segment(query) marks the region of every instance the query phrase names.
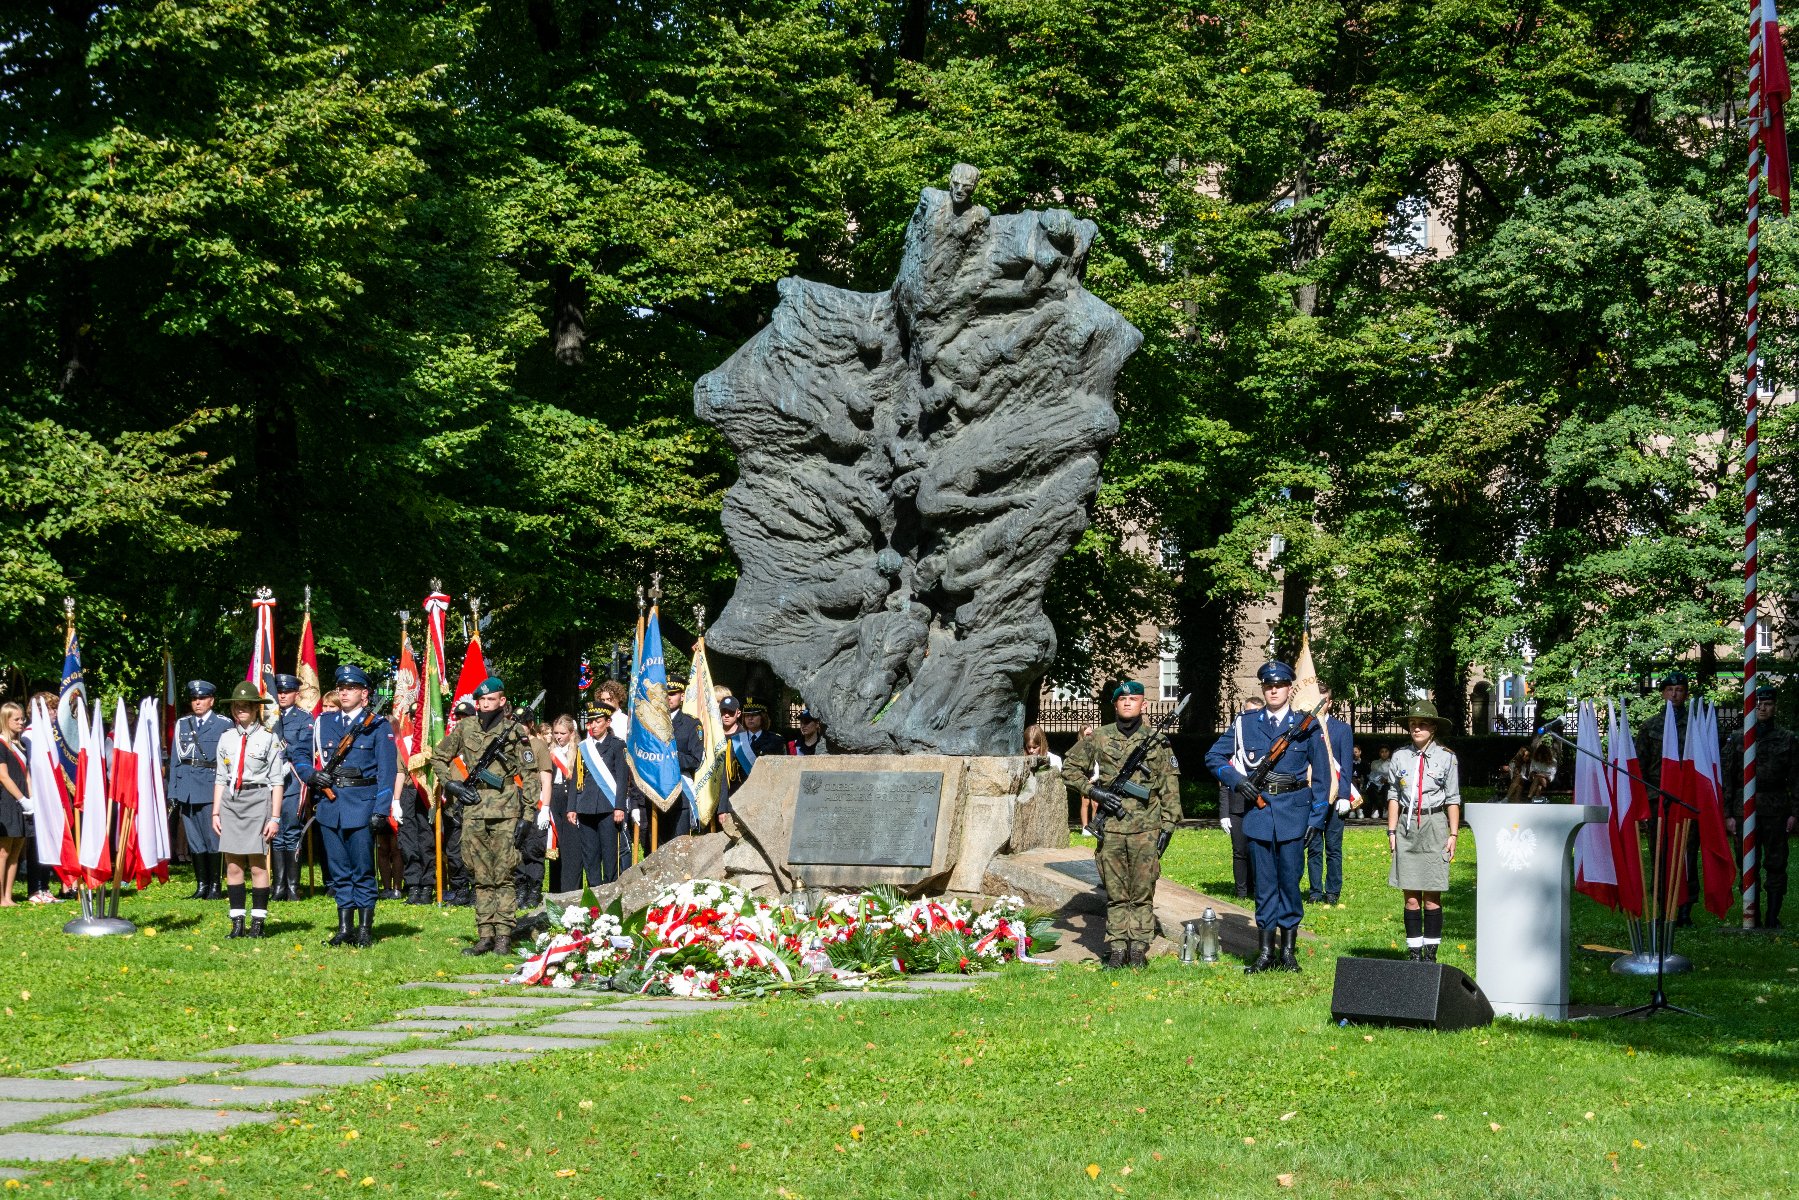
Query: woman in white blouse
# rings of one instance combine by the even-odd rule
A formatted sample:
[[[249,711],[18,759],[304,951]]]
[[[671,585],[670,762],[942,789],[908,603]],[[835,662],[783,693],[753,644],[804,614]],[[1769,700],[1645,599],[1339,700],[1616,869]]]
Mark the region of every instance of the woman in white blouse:
[[[211,818],[225,862],[231,924],[230,938],[267,936],[264,929],[270,889],[266,854],[268,842],[279,830],[286,760],[280,740],[257,720],[264,702],[256,686],[248,681],[238,683],[230,699],[233,727],[221,735],[216,752],[216,771]],[[246,870],[253,888],[250,929],[245,929]]]

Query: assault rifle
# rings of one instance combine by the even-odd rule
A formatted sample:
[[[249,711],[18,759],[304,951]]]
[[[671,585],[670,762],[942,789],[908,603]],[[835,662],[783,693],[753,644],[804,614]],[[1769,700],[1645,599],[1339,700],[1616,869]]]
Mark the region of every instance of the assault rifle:
[[[528,719],[543,701],[548,689],[539,692],[535,699],[512,719],[509,728],[491,741],[473,767],[469,768],[457,758],[455,765],[464,772],[461,779],[445,779],[442,786],[444,794],[465,807],[479,803],[478,783],[497,789],[504,787],[504,778],[493,773],[490,769],[492,763],[517,727],[519,720]]]
[[[343,733],[323,767],[313,775],[311,789],[328,802],[333,802],[337,799],[336,790],[342,785],[336,777],[336,772],[351,749],[357,737],[372,730],[376,721],[382,718],[382,710],[391,700],[391,695],[379,695],[371,701],[357,725]]]
[[[1232,789],[1247,803],[1251,797],[1242,794],[1241,789],[1247,788],[1253,790],[1255,808],[1266,808],[1268,802],[1262,791],[1263,785],[1276,764],[1295,741],[1304,737],[1316,724],[1325,704],[1321,703],[1311,710],[1303,713],[1300,720],[1291,724],[1274,742],[1261,762],[1249,774],[1245,782]]]
[[[1181,699],[1177,706],[1151,727],[1150,736],[1143,738],[1127,757],[1112,780],[1104,784],[1091,786],[1086,794],[1097,803],[1100,818],[1096,823],[1096,840],[1103,845],[1105,817],[1119,818],[1124,815],[1123,798],[1128,797],[1145,803],[1152,798],[1149,788],[1134,778],[1145,762],[1149,753],[1177,723],[1191,699],[1190,694]],[[1166,848],[1170,835],[1164,832],[1158,842],[1158,857]]]

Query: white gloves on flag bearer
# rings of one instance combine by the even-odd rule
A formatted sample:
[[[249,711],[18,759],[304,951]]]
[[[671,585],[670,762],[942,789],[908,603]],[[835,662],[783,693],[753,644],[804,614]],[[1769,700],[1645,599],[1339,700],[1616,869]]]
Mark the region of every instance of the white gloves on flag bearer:
[[[548,830],[551,824],[551,814],[547,805],[540,805],[537,811],[536,822],[536,827],[540,830]]]

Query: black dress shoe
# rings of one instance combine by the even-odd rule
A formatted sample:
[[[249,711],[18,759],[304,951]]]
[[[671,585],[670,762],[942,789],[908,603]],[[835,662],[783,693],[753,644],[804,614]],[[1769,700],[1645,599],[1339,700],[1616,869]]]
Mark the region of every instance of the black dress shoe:
[[[1323,903],[1329,906],[1335,906],[1339,904],[1339,896],[1336,894],[1326,894],[1324,898]]]
[[[464,956],[482,956],[490,953],[495,949],[493,940],[484,936],[478,939],[472,944],[461,951]]]

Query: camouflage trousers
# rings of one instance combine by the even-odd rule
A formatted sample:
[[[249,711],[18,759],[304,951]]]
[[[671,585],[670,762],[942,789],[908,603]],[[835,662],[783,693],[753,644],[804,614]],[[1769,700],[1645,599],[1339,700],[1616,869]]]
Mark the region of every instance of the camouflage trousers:
[[[1159,859],[1156,852],[1158,832],[1151,830],[1132,833],[1106,832],[1103,844],[1096,852],[1096,862],[1101,882],[1107,893],[1106,940],[1110,946],[1125,947],[1134,944],[1147,948],[1155,936],[1154,894],[1159,875]]]
[[[462,846],[466,866],[473,877],[477,932],[477,938],[509,936],[513,928],[516,895],[514,879],[520,856],[514,836],[516,823],[514,818],[491,819],[464,816]]]

